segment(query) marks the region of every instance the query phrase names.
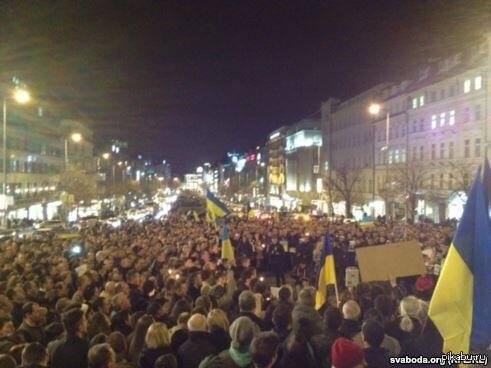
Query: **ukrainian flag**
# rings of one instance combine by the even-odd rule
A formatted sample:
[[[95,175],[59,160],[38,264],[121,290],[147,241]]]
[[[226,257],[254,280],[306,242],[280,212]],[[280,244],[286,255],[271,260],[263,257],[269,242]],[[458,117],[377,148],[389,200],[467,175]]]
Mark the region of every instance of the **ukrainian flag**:
[[[224,226],[222,231],[221,242],[221,257],[222,259],[226,259],[230,261],[234,261],[235,260],[234,251],[233,247],[231,243],[229,234],[229,230],[227,226]]]
[[[320,309],[325,303],[327,299],[327,285],[333,285],[337,287],[336,283],[336,279],[335,266],[332,245],[332,239],[330,235],[326,233],[324,240],[324,245],[322,250],[321,259],[321,267],[319,271],[317,282],[316,303],[316,309]]]
[[[230,212],[226,206],[208,190],[206,196],[207,210],[210,215],[211,218],[214,219],[221,218],[227,216]]]
[[[491,224],[489,216],[489,200],[486,189],[491,183],[491,171],[486,160],[483,170],[479,169],[474,182],[471,188],[465,208],[444,264],[431,301],[428,315],[430,326],[432,322],[443,339],[443,352],[451,351],[455,353],[485,350],[491,345]]]

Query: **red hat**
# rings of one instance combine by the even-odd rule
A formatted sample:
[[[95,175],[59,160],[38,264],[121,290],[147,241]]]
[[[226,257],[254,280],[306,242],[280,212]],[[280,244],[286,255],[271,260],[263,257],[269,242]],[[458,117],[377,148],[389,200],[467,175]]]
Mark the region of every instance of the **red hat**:
[[[331,355],[332,365],[336,368],[352,368],[359,364],[363,363],[364,359],[364,352],[361,347],[352,341],[343,337],[336,339],[331,349]]]

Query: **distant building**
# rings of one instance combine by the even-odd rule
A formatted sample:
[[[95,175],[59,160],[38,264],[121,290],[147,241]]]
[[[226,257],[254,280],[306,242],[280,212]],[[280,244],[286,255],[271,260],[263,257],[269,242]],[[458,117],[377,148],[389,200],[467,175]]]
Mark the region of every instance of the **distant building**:
[[[289,127],[285,135],[285,151],[286,193],[296,201],[291,201],[290,207],[295,203],[297,205],[310,206],[315,205],[315,201],[320,199],[320,192],[316,191],[322,180],[320,170],[320,157],[322,146],[322,134],[320,128],[320,121],[313,119],[304,119],[299,122]]]
[[[325,143],[322,156],[324,176],[336,185],[340,171],[345,170],[352,178],[356,176],[349,211],[359,218],[364,212],[376,215],[385,214],[394,217],[414,217],[423,216],[439,221],[449,218],[460,217],[465,199],[465,193],[471,181],[477,166],[488,152],[489,143],[491,94],[489,79],[491,72],[491,34],[487,34],[473,44],[465,45],[460,52],[430,61],[421,67],[417,75],[410,81],[381,84],[343,102],[333,99],[327,100],[322,106],[322,127]],[[343,213],[346,206],[346,199],[336,193],[332,193],[330,200],[336,213]],[[370,103],[378,103],[382,109],[378,115],[372,116],[367,112]],[[331,193],[336,192],[335,185],[331,185]]]
[[[285,192],[285,140],[287,127],[282,127],[269,134],[269,136],[265,146],[265,150],[267,154],[267,199],[268,205],[278,208],[283,207],[284,203],[283,201]]]

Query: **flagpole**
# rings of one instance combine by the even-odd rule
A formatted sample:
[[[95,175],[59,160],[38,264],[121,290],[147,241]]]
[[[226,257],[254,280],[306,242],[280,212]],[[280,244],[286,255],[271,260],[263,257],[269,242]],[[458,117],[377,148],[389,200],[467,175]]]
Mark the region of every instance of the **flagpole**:
[[[340,306],[339,294],[338,290],[337,281],[337,277],[334,284],[336,298],[336,302],[338,309]]]

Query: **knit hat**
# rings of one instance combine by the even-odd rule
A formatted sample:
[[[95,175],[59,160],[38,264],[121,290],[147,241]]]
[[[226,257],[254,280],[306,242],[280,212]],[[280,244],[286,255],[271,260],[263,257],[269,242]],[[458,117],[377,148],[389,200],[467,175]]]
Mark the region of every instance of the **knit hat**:
[[[231,346],[237,349],[246,347],[250,347],[249,346],[255,336],[260,332],[258,326],[248,317],[243,316],[236,319],[229,328],[229,332],[232,340]]]
[[[343,337],[336,339],[331,349],[331,355],[332,365],[336,368],[352,368],[359,364],[363,363],[364,359],[364,351],[357,344],[350,340]]]

